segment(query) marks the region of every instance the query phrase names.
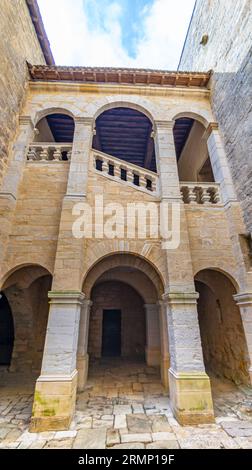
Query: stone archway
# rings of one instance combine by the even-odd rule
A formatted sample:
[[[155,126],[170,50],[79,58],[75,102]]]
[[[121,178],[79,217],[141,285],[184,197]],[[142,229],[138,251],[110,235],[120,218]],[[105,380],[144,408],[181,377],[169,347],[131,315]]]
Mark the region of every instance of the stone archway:
[[[205,367],[210,376],[223,379],[228,379],[237,384],[245,383],[249,384],[248,366],[249,362],[247,346],[242,321],[238,307],[235,302],[233,297],[237,292],[230,278],[225,273],[212,269],[204,269],[195,276],[196,289],[199,293],[198,308],[199,322]]]
[[[50,273],[44,267],[37,265],[28,265],[18,267],[10,272],[5,278],[4,284],[1,289],[1,293],[7,301],[13,317],[15,336],[13,343],[13,350],[9,371],[21,374],[39,374],[41,366],[47,323],[49,307],[48,302],[48,292],[51,287],[52,278]]]
[[[91,268],[84,279],[83,288],[85,299],[81,314],[78,351],[79,390],[83,390],[88,374],[88,365],[89,357],[102,357],[102,341],[104,314],[106,310],[115,310],[121,313],[121,357],[132,357],[145,359],[147,365],[157,367],[162,366],[165,354],[161,337],[159,302],[163,291],[162,281],[154,267],[144,259],[139,256],[131,254],[117,253],[101,259]]]

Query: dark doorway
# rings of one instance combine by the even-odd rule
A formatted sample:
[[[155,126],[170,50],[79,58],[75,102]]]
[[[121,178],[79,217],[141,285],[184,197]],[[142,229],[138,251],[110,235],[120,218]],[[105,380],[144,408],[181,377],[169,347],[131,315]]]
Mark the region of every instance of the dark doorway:
[[[14,328],[12,314],[7,298],[4,294],[0,293],[0,365],[10,365],[13,347],[14,339]]]
[[[121,310],[103,310],[103,321],[102,344],[102,356],[113,356],[113,357],[121,355]]]

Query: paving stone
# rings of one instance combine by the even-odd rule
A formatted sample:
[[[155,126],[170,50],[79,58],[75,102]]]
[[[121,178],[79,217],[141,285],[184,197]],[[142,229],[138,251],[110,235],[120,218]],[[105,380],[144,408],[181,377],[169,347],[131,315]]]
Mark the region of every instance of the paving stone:
[[[167,418],[165,415],[156,415],[152,416],[151,415],[150,419],[152,423],[152,430],[154,433],[159,432],[171,432],[172,430]]]
[[[183,449],[219,449],[224,448],[224,446],[219,440],[215,439],[209,439],[211,438],[207,439],[179,439],[179,444],[182,450]]]
[[[224,430],[232,437],[251,437],[252,435],[252,422],[244,421],[235,421],[233,422],[223,422],[221,425]]]
[[[174,433],[170,432],[155,432],[157,433],[152,433],[152,437],[153,441],[164,440],[171,440],[176,439],[176,437]]]
[[[110,448],[113,450],[114,449],[143,449],[145,448],[143,443],[137,442],[133,443],[128,443],[116,445]]]
[[[178,449],[179,447],[178,441],[174,439],[175,440],[171,440],[157,441],[147,444],[146,447],[148,449]]]
[[[138,403],[136,404],[133,403],[132,405],[133,411],[133,413],[144,413],[144,410],[143,405]]]
[[[126,415],[127,425],[128,429],[130,433],[146,433],[151,432],[151,425],[146,415],[144,414],[128,414],[130,415]]]
[[[121,441],[122,443],[131,442],[152,442],[152,438],[150,433],[142,433],[144,434],[139,433],[133,434],[121,434]]]
[[[127,428],[127,426],[126,415],[117,415],[115,416],[114,427],[116,429],[120,429]]]
[[[116,415],[123,415],[130,414],[132,413],[132,409],[130,405],[115,405],[113,409],[113,414]]]
[[[29,449],[41,449],[45,447],[47,441],[45,440],[38,440],[34,442],[29,446]]]
[[[120,443],[120,438],[119,431],[114,429],[111,429],[107,431],[106,444],[109,447]]]
[[[62,448],[67,449],[71,449],[73,444],[73,439],[63,439],[61,440],[53,440],[49,441],[45,444],[44,448],[53,449]]]
[[[75,438],[77,434],[77,431],[71,430],[67,431],[61,431],[55,432],[54,439],[60,439]]]
[[[106,437],[106,430],[104,429],[83,429],[79,431],[78,431],[77,435],[74,441],[73,446],[74,449],[105,449]]]

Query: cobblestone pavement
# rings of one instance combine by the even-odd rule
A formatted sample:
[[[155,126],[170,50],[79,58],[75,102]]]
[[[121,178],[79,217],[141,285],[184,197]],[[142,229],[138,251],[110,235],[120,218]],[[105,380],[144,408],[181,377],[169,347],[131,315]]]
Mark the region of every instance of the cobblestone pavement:
[[[45,448],[64,448],[87,449],[97,448],[128,449],[223,448],[252,448],[252,390],[247,387],[237,388],[229,382],[212,379],[216,424],[181,427],[173,417],[169,404],[169,400],[162,388],[157,370],[136,362],[110,361],[103,360],[90,367],[89,379],[85,391],[78,395],[76,413],[69,431],[30,433],[28,430],[32,404],[32,395],[35,379],[2,372],[0,378],[0,448],[36,449]]]

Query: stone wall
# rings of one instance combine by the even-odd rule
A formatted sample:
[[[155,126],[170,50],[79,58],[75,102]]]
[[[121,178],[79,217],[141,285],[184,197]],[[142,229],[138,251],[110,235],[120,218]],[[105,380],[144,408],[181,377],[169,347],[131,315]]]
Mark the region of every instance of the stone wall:
[[[252,95],[252,9],[251,0],[198,0],[185,44],[178,70],[186,70],[205,71],[213,68],[214,72],[211,82],[211,102],[215,119],[219,124],[238,197],[242,204],[247,229],[252,233],[252,165],[250,156],[252,151],[252,111],[251,107]],[[207,34],[209,38],[206,45],[201,44],[202,37]]]
[[[41,366],[46,331],[49,307],[48,300],[48,292],[51,286],[51,279],[49,275],[36,280],[27,288],[23,288],[17,284],[10,287],[5,290],[5,294],[9,302],[12,312],[14,324],[14,344],[10,370],[13,372],[24,372],[33,371],[39,373]]]
[[[202,345],[205,365],[208,372],[218,377],[223,377],[230,379],[236,383],[249,383],[249,379],[247,371],[248,354],[243,327],[239,310],[234,301],[232,296],[235,294],[235,290],[230,281],[223,274],[208,270],[199,274],[200,282],[196,282],[196,289],[200,295],[198,303],[198,311]]]
[[[88,351],[92,357],[100,357],[102,345],[102,331],[103,309],[116,309],[121,310],[121,355],[124,357],[144,357],[145,347],[145,314],[143,305],[144,303],[138,293],[131,287],[124,283],[113,281],[102,283],[94,287],[92,294],[93,305],[91,309],[89,333],[89,344]]]
[[[17,127],[17,119],[23,104],[26,95],[28,72],[27,73],[26,61],[31,63],[44,64],[45,60],[26,4],[26,0],[1,0],[0,17],[0,29],[1,33],[0,50],[1,73],[0,74],[0,185],[6,166]]]

